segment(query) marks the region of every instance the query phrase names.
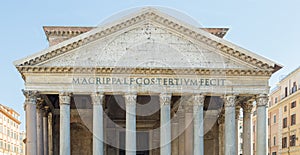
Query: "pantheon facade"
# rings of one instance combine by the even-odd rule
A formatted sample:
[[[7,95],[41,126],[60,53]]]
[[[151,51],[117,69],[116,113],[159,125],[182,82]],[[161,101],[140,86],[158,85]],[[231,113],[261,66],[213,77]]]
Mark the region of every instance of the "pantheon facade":
[[[50,46],[44,50],[14,62],[24,81],[25,85],[23,92],[25,96],[26,126],[26,151],[27,155],[144,155],[237,155],[237,118],[243,114],[243,155],[251,155],[253,147],[251,140],[252,135],[251,112],[254,103],[257,108],[257,122],[256,126],[257,140],[256,150],[258,155],[267,155],[266,136],[266,113],[268,100],[269,86],[268,81],[272,74],[281,69],[280,65],[228,41],[223,38],[228,30],[227,28],[202,28],[187,22],[178,16],[171,15],[155,8],[143,8],[132,13],[122,15],[119,19],[112,20],[95,27],[79,27],[45,26],[44,29]]]

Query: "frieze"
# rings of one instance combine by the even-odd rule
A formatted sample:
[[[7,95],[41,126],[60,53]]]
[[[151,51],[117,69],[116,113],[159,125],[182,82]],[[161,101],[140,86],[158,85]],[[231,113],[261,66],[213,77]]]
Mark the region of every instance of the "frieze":
[[[123,78],[111,76],[113,77],[92,76],[94,77],[73,77],[72,84],[77,85],[130,85],[128,86],[135,85],[141,85],[148,86],[146,85],[167,86],[225,86],[225,83],[226,79],[218,78],[184,78],[176,77],[178,78],[162,77],[125,77]]]

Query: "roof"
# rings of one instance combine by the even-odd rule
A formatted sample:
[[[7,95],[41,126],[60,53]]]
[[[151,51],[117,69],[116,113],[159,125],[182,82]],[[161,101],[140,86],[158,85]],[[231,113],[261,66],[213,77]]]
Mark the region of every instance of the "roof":
[[[152,8],[146,8],[141,10],[115,21],[102,26],[93,28],[89,27],[75,27],[71,30],[70,28],[66,27],[44,27],[49,36],[52,32],[59,33],[80,34],[75,37],[66,40],[56,45],[50,47],[40,52],[19,60],[15,61],[14,64],[17,68],[24,66],[35,66],[40,63],[48,60],[84,45],[96,40],[107,36],[128,27],[142,22],[146,22],[150,21],[155,23],[160,24],[177,31],[183,35],[190,37],[196,40],[204,42],[209,45],[227,54],[253,65],[262,70],[268,70],[273,73],[277,71],[282,68],[282,66],[268,59],[236,45],[212,34],[210,32],[225,34],[227,30],[223,28],[221,32],[220,29],[208,29],[210,28],[200,29],[192,25],[183,22],[167,14],[163,13],[156,9]],[[59,31],[54,30],[58,29]]]
[[[19,124],[21,123],[20,120],[19,120],[12,115],[11,112],[12,112],[18,115],[19,117],[20,115],[20,114],[16,112],[16,111],[11,108],[4,105],[0,104],[0,107],[3,107],[1,108],[0,109],[0,113],[1,112],[12,120]]]
[[[278,82],[280,82],[284,81],[286,79],[291,75],[298,71],[300,71],[300,66],[298,67],[287,75]]]

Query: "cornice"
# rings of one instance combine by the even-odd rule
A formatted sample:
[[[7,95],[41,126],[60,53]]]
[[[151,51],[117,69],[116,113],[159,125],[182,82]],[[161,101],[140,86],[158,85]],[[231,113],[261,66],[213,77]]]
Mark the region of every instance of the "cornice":
[[[147,11],[149,12],[144,12],[126,20],[126,19],[121,22],[107,28],[103,28],[99,31],[92,31],[90,35],[84,37],[80,35],[77,40],[68,44],[61,46],[59,46],[48,52],[40,55],[32,59],[26,60],[20,64],[16,64],[16,66],[31,66],[36,65],[42,62],[65,53],[69,51],[77,48],[88,43],[104,37],[121,30],[130,26],[146,20],[148,21],[150,20],[159,23],[180,33],[186,36],[205,43],[216,48],[217,49],[231,56],[253,65],[263,70],[272,70],[274,73],[282,67],[277,65],[272,66],[267,63],[261,61],[249,55],[244,54],[238,50],[230,44],[226,45],[217,37],[213,35],[208,32],[203,34],[199,34],[196,29],[189,28],[186,24],[182,23],[172,18],[169,19],[164,15],[160,13],[152,11]]]
[[[97,28],[95,27],[82,27],[66,26],[44,26],[43,28],[45,33],[47,37],[52,36],[67,36],[69,37],[76,36],[89,31],[94,28]]]
[[[30,66],[21,66],[17,67],[18,71],[24,75],[24,73],[65,73],[63,74],[70,73],[84,73],[107,74],[135,74],[158,75],[163,75],[161,74],[168,75],[213,75],[234,76],[271,76],[272,72],[271,71],[259,70],[252,70],[230,69],[195,69],[191,68],[181,69],[175,69],[153,68],[93,68],[71,67],[50,67]]]

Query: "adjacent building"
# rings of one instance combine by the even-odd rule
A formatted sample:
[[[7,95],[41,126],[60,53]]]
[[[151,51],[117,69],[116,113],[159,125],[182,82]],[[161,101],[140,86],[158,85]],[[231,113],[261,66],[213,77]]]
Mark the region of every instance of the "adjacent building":
[[[20,115],[14,110],[6,106],[2,105],[0,105],[0,155],[23,155],[24,153],[24,148],[23,150],[24,145],[23,141],[20,137],[21,132],[20,131],[20,127],[21,121],[20,123],[19,117]]]
[[[280,80],[276,87],[271,92],[269,98],[268,119],[267,123],[268,129],[268,149],[269,155],[300,155],[300,141],[298,137],[300,136],[300,104],[299,106],[300,100],[300,93],[299,89],[300,79],[300,67],[299,67],[284,78]],[[253,129],[255,133],[256,112],[254,110]],[[255,140],[253,144],[255,146]]]

